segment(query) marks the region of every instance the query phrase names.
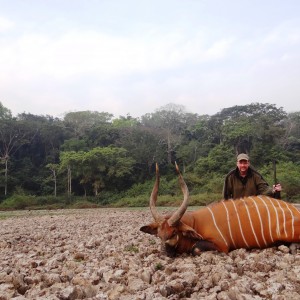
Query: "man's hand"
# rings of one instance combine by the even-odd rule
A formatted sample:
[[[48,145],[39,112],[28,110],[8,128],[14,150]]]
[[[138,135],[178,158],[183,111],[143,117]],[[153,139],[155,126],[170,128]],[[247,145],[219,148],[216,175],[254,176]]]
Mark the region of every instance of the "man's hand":
[[[275,185],[273,185],[273,193],[277,192],[281,192],[282,188],[280,183],[279,183]]]

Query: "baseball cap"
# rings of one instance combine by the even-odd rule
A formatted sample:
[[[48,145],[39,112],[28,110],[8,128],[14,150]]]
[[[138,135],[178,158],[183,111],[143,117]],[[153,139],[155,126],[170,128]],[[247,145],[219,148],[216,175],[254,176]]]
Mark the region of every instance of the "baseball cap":
[[[242,153],[237,156],[237,161],[244,160],[250,161],[249,160],[249,156],[247,154],[243,153]]]

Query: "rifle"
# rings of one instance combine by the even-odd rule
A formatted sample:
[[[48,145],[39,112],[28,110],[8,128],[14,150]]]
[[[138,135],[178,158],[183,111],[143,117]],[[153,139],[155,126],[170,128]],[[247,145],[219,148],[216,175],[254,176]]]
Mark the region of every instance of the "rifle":
[[[273,160],[273,164],[274,178],[274,184],[277,185],[278,183],[276,173],[276,160]],[[281,195],[280,191],[275,191],[274,196],[274,198],[279,199],[281,199]]]

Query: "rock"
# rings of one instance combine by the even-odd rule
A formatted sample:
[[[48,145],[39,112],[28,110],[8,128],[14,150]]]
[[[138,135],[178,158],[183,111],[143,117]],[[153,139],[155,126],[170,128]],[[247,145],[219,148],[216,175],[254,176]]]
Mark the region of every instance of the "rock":
[[[58,299],[63,300],[71,300],[80,299],[84,299],[84,294],[81,289],[75,286],[69,286],[57,294]]]
[[[13,280],[12,275],[9,275],[5,272],[1,272],[0,275],[0,284],[5,283],[9,283],[13,282]]]
[[[0,284],[0,300],[7,300],[12,299],[12,298],[15,293],[14,287],[13,284],[9,284],[4,283]]]
[[[81,252],[76,252],[74,255],[74,259],[77,260],[84,260],[85,258],[85,254]]]
[[[113,282],[115,277],[114,278],[114,274],[112,270],[110,270],[108,271],[103,273],[103,278],[106,283],[110,283]]]
[[[167,285],[171,291],[172,294],[180,294],[185,288],[181,280],[177,279],[178,280],[173,280],[167,283]]]
[[[145,282],[149,284],[151,283],[152,275],[151,276],[151,271],[147,270],[144,270],[141,275],[141,279]]]
[[[144,281],[138,278],[129,278],[128,281],[128,288],[131,292],[135,293],[144,289],[145,288],[145,284]]]
[[[280,300],[287,299],[291,300],[300,299],[300,256],[296,248],[289,253],[288,248],[282,245],[277,248],[247,250],[243,249],[234,250],[227,254],[210,251],[197,256],[185,255],[169,258],[160,254],[160,240],[140,232],[138,227],[153,220],[148,210],[91,209],[93,210],[68,210],[53,212],[53,215],[42,214],[26,216],[11,218],[0,220],[0,300],[17,299],[40,299],[55,300],[59,299],[128,300],[176,300],[183,299],[254,300],[267,299]],[[125,249],[126,244],[131,246]]]
[[[122,285],[116,284],[118,285],[113,286],[113,287],[107,294],[109,300],[119,300],[121,295],[125,290],[124,286]]]
[[[288,247],[284,245],[280,245],[278,248],[278,250],[279,250],[284,253],[289,253],[290,251],[289,247]]]
[[[43,281],[46,287],[49,287],[56,283],[60,283],[61,282],[59,274],[55,274],[52,273],[48,274],[43,274],[41,278],[41,281]]]

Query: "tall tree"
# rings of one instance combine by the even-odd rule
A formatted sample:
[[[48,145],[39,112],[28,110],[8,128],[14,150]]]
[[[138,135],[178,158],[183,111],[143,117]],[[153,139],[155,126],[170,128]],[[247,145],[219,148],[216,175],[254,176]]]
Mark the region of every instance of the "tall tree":
[[[284,123],[285,132],[282,136],[280,142],[284,150],[287,151],[288,155],[292,161],[297,162],[300,160],[300,112],[295,112],[288,114],[288,115]]]
[[[49,163],[51,164],[47,164],[46,167],[49,168],[52,173],[52,177],[54,182],[54,195],[56,198],[57,194],[57,174],[59,167],[59,165],[57,164]]]
[[[187,126],[187,116],[191,116],[188,114],[186,114],[184,106],[171,103],[158,109],[155,113],[143,115],[141,121],[145,126],[157,129],[157,134],[160,138],[160,143],[161,147],[165,147],[167,155],[167,163],[171,164],[173,158],[176,154],[176,149],[180,144],[182,140],[182,135]]]
[[[118,140],[120,133],[120,128],[113,125],[113,124],[109,123],[105,123],[105,124],[96,125],[90,129],[87,133],[85,137],[86,144],[87,144],[89,148],[100,147],[105,147],[113,145],[116,145],[116,141]]]
[[[30,143],[34,138],[37,132],[37,131],[33,132],[28,129],[28,124],[25,122],[19,121],[12,119],[0,119],[0,154],[1,160],[4,164],[4,194],[6,197],[8,190],[7,192],[8,176],[8,166],[10,158],[23,146]]]
[[[3,106],[2,102],[0,100],[0,119],[12,119],[12,115],[11,111],[7,108]]]
[[[73,176],[72,172],[76,173],[80,166],[79,162],[81,158],[83,152],[67,151],[65,152],[61,152],[60,155],[60,164],[59,168],[60,172],[64,172],[67,171],[67,194],[69,198],[72,196],[72,176]]]
[[[91,128],[100,124],[103,124],[110,123],[112,119],[113,115],[109,113],[105,112],[89,111],[80,111],[78,112],[71,112],[67,113],[64,117],[64,121],[67,127],[73,130],[74,132],[75,137],[80,138],[84,137],[84,136]]]
[[[219,130],[221,134],[221,142],[234,148],[236,154],[242,152],[251,153],[251,158],[259,165],[266,163],[279,156],[278,147],[279,141],[284,133],[283,122],[286,117],[286,113],[281,108],[277,108],[274,104],[270,104],[253,103],[249,105],[237,106],[224,109],[219,113],[212,117],[217,117],[220,121]]]
[[[95,193],[95,195],[99,194],[99,188],[107,187],[108,189],[115,190],[116,188],[116,183],[119,183],[118,185],[119,189],[123,187],[120,184],[119,180],[123,181],[127,177],[131,174],[135,162],[133,158],[128,154],[127,150],[123,148],[111,147],[97,147],[84,154],[83,164],[87,170],[86,174],[91,178]]]
[[[152,168],[153,163],[163,161],[165,155],[161,147],[159,147],[160,136],[158,136],[157,132],[152,128],[145,127],[138,124],[138,125],[126,127],[119,128],[119,138],[116,143],[117,146],[125,148],[136,161],[135,166],[135,174],[136,178],[143,179],[147,178],[150,174],[151,166]]]

